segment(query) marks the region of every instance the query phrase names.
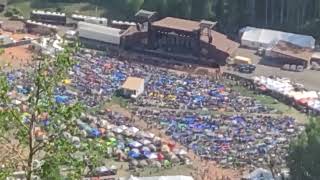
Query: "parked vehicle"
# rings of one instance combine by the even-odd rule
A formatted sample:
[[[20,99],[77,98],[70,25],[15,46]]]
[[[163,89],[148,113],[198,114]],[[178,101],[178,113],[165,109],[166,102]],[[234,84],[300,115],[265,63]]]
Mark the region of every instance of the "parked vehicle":
[[[242,73],[247,73],[249,74],[254,72],[256,68],[256,66],[251,64],[240,64],[242,65],[238,65],[236,68],[236,70]]]
[[[315,70],[320,71],[320,65],[316,62],[311,62],[311,70]]]
[[[303,65],[289,64],[284,64],[281,69],[283,70],[297,72],[302,72],[304,71],[304,67]]]
[[[304,68],[302,65],[298,65],[296,69],[298,73],[299,72],[303,72]]]
[[[263,48],[259,48],[256,53],[256,54],[260,56],[264,56],[266,51],[267,50]]]
[[[234,56],[236,57],[232,57],[228,58],[227,62],[229,65],[233,65],[248,64],[252,64],[252,60],[249,58],[241,56]]]
[[[286,64],[282,66],[282,70],[286,70],[289,71],[290,69],[290,65],[288,64]]]

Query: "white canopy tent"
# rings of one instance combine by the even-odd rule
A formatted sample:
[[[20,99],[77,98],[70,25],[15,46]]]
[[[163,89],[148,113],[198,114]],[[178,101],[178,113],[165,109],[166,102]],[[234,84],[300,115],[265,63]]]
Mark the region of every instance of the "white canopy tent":
[[[85,22],[80,21],[78,24],[78,35],[79,37],[89,39],[103,42],[112,44],[119,45],[120,44],[121,36],[121,29],[119,29],[108,27],[101,25],[93,24]]]
[[[262,48],[260,47],[266,48],[270,47],[280,41],[284,41],[299,46],[303,48],[309,48],[314,49],[315,47],[315,40],[312,36],[296,34],[285,32],[266,29],[262,29],[253,27],[245,27],[240,30],[241,38],[241,45],[247,47],[255,49]]]
[[[260,168],[259,168],[255,170],[251,173],[245,177],[244,178],[244,179],[249,180],[274,180],[274,179],[271,172],[268,170]]]

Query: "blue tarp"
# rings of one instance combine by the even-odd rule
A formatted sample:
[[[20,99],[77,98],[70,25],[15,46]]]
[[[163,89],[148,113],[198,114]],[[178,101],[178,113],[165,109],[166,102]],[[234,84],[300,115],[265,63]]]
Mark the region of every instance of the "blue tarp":
[[[239,124],[244,126],[246,123],[245,122],[245,118],[238,116],[237,116],[233,118],[233,122],[236,124]]]
[[[64,96],[58,95],[56,96],[55,97],[55,101],[58,103],[67,103],[69,99],[69,97],[68,96]]]
[[[82,122],[78,122],[78,124],[80,127],[80,129],[82,129],[86,131],[88,133],[92,132],[92,128],[87,124]]]
[[[117,71],[112,74],[112,79],[116,81],[121,81],[125,80],[126,77],[125,74],[119,71]]]
[[[125,144],[122,142],[118,142],[117,147],[119,149],[123,149],[121,150],[125,149]]]
[[[177,93],[180,93],[185,92],[185,89],[182,87],[177,87],[176,90]]]
[[[23,123],[27,124],[28,123],[30,122],[30,119],[26,117],[23,118]]]
[[[29,93],[30,93],[31,89],[30,91],[30,88],[26,87],[19,88],[19,86],[17,89],[18,93],[25,94],[25,95]]]
[[[99,137],[101,136],[101,135],[100,131],[97,129],[95,128],[91,130],[90,135],[92,137],[96,137],[94,138]]]
[[[213,97],[215,97],[219,99],[220,101],[224,101],[225,97],[218,92],[219,91],[214,90],[210,90],[208,94]]]
[[[129,157],[134,158],[139,158],[141,154],[138,153],[133,151],[129,151],[128,154]]]
[[[194,116],[188,116],[183,118],[183,122],[187,124],[191,124],[195,123],[196,119],[196,117]]]
[[[133,141],[129,143],[130,148],[131,147],[135,147],[136,148],[142,146],[142,144],[136,141]]]
[[[193,98],[193,102],[198,103],[202,102],[203,100],[204,102],[205,97],[203,96],[194,96]]]
[[[15,74],[10,73],[8,74],[7,75],[7,80],[11,82],[15,80],[17,78],[13,75]]]
[[[46,120],[44,120],[41,122],[43,126],[47,126],[51,123],[50,122],[47,118]]]

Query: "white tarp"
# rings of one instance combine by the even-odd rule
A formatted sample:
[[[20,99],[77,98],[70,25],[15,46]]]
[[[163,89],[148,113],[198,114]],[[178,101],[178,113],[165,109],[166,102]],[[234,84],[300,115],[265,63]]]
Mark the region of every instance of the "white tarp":
[[[314,99],[309,101],[308,102],[308,106],[311,108],[316,110],[320,112],[320,99]]]
[[[275,44],[279,41],[285,41],[304,48],[309,48],[314,49],[315,47],[315,40],[312,36],[296,34],[278,31],[273,30],[256,28],[252,27],[245,27],[240,30],[240,34],[242,34],[241,41],[241,45],[244,46],[251,48],[255,48],[256,49],[261,47],[266,48],[267,48]]]
[[[189,176],[162,176],[146,177],[136,177],[132,176],[127,180],[194,180],[193,177]]]
[[[98,25],[84,22],[80,22],[79,21],[78,26],[79,37],[85,38],[93,40],[100,41],[107,43],[119,45],[120,43],[121,33],[121,29],[119,29],[108,27],[102,25]]]

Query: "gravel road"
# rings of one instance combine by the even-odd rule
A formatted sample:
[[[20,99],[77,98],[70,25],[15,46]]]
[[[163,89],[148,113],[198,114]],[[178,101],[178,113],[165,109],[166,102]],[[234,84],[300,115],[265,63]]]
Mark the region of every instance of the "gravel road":
[[[306,89],[320,91],[320,71],[309,70],[307,69],[302,72],[296,72],[284,71],[277,67],[273,67],[265,65],[259,64],[261,57],[258,56],[254,54],[255,52],[254,50],[250,50],[241,48],[240,47],[237,53],[238,55],[245,56],[251,58],[253,62],[256,66],[256,70],[255,72],[251,74],[246,74],[232,71],[228,71],[225,66],[224,68],[223,66],[223,71],[232,73],[248,78],[248,77],[261,76],[268,76],[272,75],[277,76],[289,78],[291,80],[304,85]]]

